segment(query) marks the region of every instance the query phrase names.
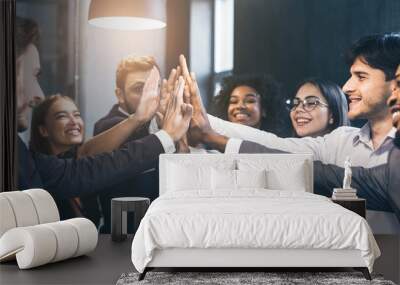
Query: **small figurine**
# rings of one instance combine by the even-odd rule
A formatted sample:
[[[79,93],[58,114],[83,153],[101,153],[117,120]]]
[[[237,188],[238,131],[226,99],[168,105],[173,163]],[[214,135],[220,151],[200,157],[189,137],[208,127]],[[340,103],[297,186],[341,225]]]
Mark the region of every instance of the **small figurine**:
[[[345,161],[344,164],[344,174],[343,185],[343,189],[351,189],[352,172],[351,167],[350,157],[347,156]]]

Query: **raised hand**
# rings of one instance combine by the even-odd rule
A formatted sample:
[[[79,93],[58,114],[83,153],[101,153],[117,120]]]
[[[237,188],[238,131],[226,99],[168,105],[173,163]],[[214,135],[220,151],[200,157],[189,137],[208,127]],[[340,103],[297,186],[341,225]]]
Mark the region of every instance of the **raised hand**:
[[[159,108],[156,114],[156,118],[159,128],[162,128],[163,122],[163,120],[168,103],[171,97],[171,93],[173,92],[175,84],[179,77],[181,72],[180,73],[181,68],[179,66],[175,69],[172,69],[169,76],[168,80],[164,79],[162,83],[161,90],[161,96],[160,101]]]
[[[171,98],[171,94],[173,91],[178,79],[181,74],[181,67],[177,65],[177,68],[171,70],[168,80],[163,79],[163,84],[161,94],[161,98],[159,110],[156,115],[157,115],[157,122],[159,126],[162,126],[163,119],[168,102]],[[176,144],[176,148],[178,153],[188,153],[190,152],[189,148],[186,133]]]
[[[184,56],[180,54],[179,60],[183,75],[186,83],[184,92],[185,98],[185,103],[190,103],[193,107],[193,112],[192,119],[190,125],[188,140],[190,145],[195,146],[199,143],[204,141],[209,134],[213,132],[207,116],[207,113],[203,105],[195,75],[194,73],[190,73]]]
[[[155,67],[153,67],[146,81],[144,86],[142,95],[138,106],[134,115],[138,120],[144,123],[152,119],[156,112],[159,108],[160,100],[159,91],[159,87],[160,75],[158,69]]]
[[[185,82],[181,75],[175,85],[172,95],[172,97],[169,101],[166,110],[163,122],[163,126],[162,129],[166,131],[171,137],[175,142],[179,141],[186,133],[189,127],[190,121],[192,115],[193,109],[191,105],[183,102],[183,95]]]

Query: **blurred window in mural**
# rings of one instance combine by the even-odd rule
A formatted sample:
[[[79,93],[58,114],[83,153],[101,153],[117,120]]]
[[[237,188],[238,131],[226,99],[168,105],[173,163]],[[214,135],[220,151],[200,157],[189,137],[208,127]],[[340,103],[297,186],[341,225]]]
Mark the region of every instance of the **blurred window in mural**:
[[[220,91],[220,82],[222,78],[230,74],[233,68],[234,60],[234,0],[215,0],[214,5],[214,65],[213,69],[214,73],[214,96]]]
[[[234,25],[234,0],[215,0],[215,22],[214,39],[215,43],[214,50],[214,71],[217,73],[225,71],[233,70],[233,47]]]

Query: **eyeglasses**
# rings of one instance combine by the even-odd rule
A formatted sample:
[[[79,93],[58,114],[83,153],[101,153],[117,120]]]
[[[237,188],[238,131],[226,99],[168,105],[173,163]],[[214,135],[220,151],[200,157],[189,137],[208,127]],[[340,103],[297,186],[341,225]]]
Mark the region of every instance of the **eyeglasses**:
[[[309,96],[302,100],[296,97],[290,101],[289,105],[291,111],[295,111],[296,108],[301,104],[302,104],[304,110],[308,112],[312,111],[313,110],[318,106],[328,107],[328,104],[325,103],[321,101],[321,99],[315,96]]]

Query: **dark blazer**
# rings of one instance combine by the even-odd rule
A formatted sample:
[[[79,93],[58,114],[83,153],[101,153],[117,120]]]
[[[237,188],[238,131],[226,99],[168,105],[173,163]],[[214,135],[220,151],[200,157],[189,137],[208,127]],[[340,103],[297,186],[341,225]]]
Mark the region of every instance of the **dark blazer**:
[[[367,209],[381,211],[393,212],[400,223],[400,148],[394,147],[389,155],[388,163],[371,168],[356,167],[352,167],[352,187],[356,188],[358,196],[366,199]],[[332,196],[333,188],[341,188],[344,176],[344,169],[335,165],[327,165],[323,164],[319,161],[314,161],[314,193],[330,197]],[[256,143],[247,141],[243,141],[240,147],[239,153],[283,153],[282,151],[271,149]]]
[[[90,195],[83,195],[79,197],[77,202],[77,198],[67,199],[55,199],[56,204],[58,208],[60,216],[60,220],[63,220],[78,217],[85,217],[89,219],[97,226],[99,226],[101,217],[101,213],[99,207],[97,199],[97,195],[92,194]],[[66,152],[58,154],[56,157],[66,159],[76,159],[78,155],[78,146],[74,146]]]
[[[36,164],[31,153],[21,138],[17,135],[18,159],[18,189],[23,190],[33,188],[43,188],[43,184],[42,179],[37,169]]]
[[[93,134],[94,136],[99,134],[111,128],[127,118],[127,116],[123,113],[118,110],[118,104],[115,104],[111,109],[108,114],[100,119],[95,123],[94,128]],[[126,141],[126,142],[138,139],[140,139],[148,135],[149,135],[148,129],[150,122],[148,122],[148,123],[144,125],[138,130],[131,134]]]
[[[97,193],[104,190],[117,183],[125,180],[133,175],[140,173],[147,169],[153,168],[157,166],[159,154],[164,153],[163,147],[156,135],[150,135],[140,140],[132,141],[124,145],[121,149],[108,153],[76,159],[62,159],[55,156],[38,153],[28,150],[22,140],[18,137],[18,152],[19,158],[18,181],[19,189],[22,190],[37,187],[43,188],[55,196],[61,198],[68,198]]]
[[[148,171],[145,173],[138,173],[138,175],[132,176],[130,178],[113,185],[110,190],[98,195],[100,202],[104,219],[104,224],[101,228],[101,233],[109,233],[111,229],[110,227],[111,221],[111,199],[116,197],[137,196],[150,198],[151,201],[158,197],[159,190],[158,189],[158,171],[155,165],[155,169]],[[119,111],[117,103],[111,109],[108,114],[95,123],[94,131],[93,135],[97,135],[109,129],[127,118],[127,115]],[[150,122],[149,122],[130,135],[126,142],[143,138],[149,134],[148,130]],[[128,224],[128,231],[129,233],[133,232],[132,224]]]

